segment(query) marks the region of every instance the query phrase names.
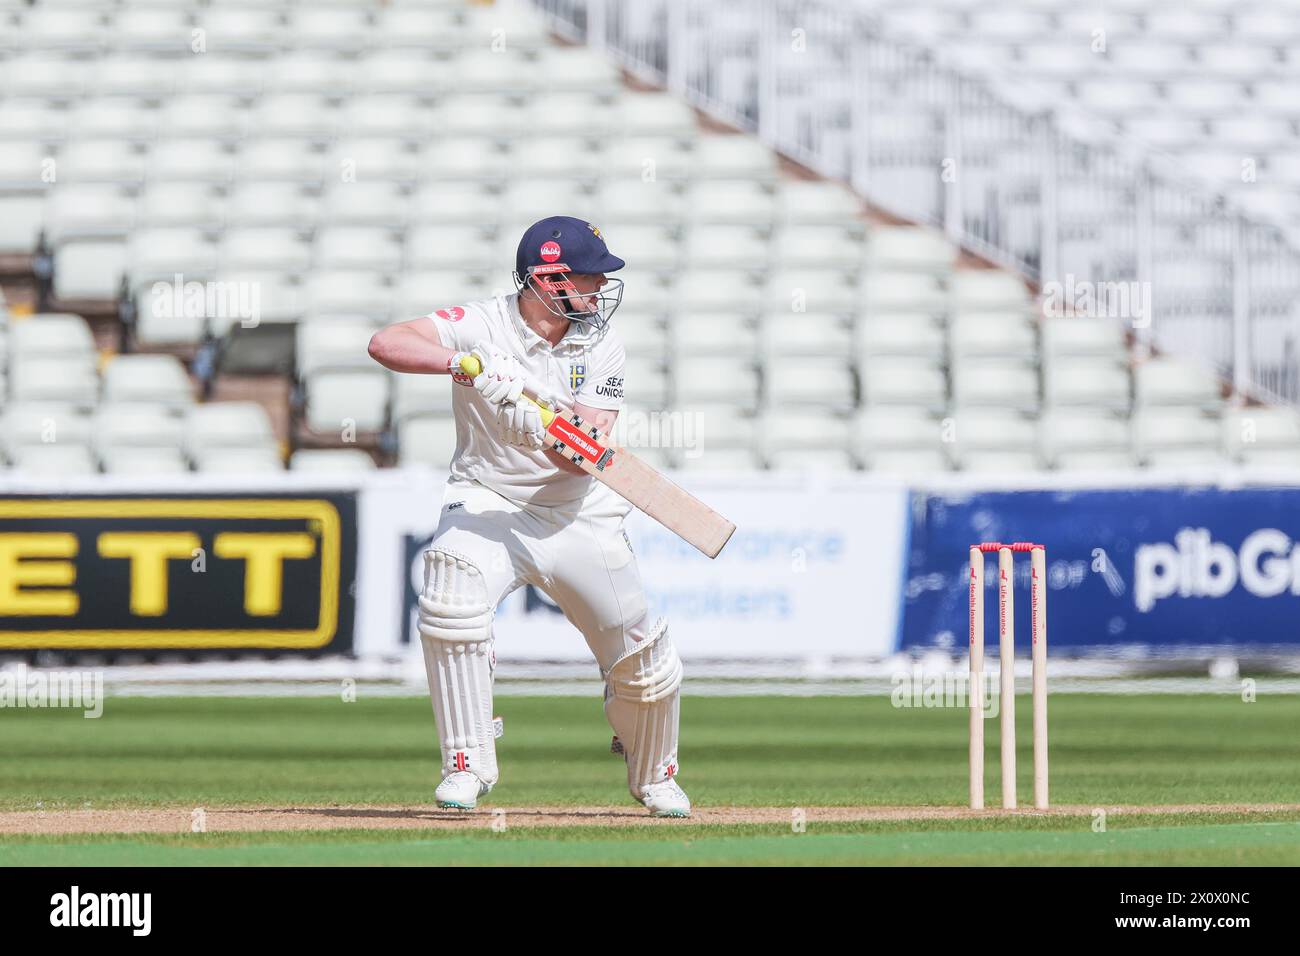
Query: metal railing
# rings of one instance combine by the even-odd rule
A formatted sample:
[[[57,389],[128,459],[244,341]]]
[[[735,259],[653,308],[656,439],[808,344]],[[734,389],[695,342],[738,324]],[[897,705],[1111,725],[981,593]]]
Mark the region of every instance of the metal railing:
[[[1051,113],[1023,109],[984,80],[943,63],[941,54],[892,37],[875,17],[833,0],[534,0],[558,32],[602,48],[640,79],[663,86],[712,115],[751,132],[775,150],[825,176],[846,181],[871,204],[890,213],[943,229],[955,243],[1041,283],[1086,284],[1104,289],[1127,284],[1149,291],[1149,313],[1124,315],[1140,343],[1209,363],[1243,397],[1300,404],[1300,253],[1277,228],[1243,217],[1212,189],[1183,176],[1163,157],[1135,152],[1104,126],[1077,128]]]

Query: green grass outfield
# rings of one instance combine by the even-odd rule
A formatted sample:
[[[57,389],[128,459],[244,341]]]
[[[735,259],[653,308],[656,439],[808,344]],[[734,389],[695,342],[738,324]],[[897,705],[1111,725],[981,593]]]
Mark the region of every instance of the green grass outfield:
[[[1300,812],[1111,815],[1100,833],[1087,812],[1071,816],[811,823],[802,834],[787,825],[659,823],[634,827],[509,827],[505,830],[430,829],[114,835],[0,835],[0,865],[61,864],[679,864],[903,864],[1006,863],[1155,864],[1300,864]],[[64,710],[0,710],[0,810],[160,807],[431,805],[437,763],[432,713],[424,698],[381,698],[350,703],[324,698],[110,698],[98,721]],[[961,806],[966,800],[966,723],[964,710],[894,708],[887,698],[686,698],[683,702],[682,783],[698,807]],[[1052,803],[1084,806],[1300,803],[1300,697],[1164,696],[1054,695],[1051,700]],[[630,806],[621,761],[608,753],[609,732],[596,699],[503,697],[497,702],[507,733],[499,743],[502,780],[483,806]],[[1029,706],[1018,708],[1021,801],[1029,799]],[[997,732],[990,726],[987,787],[990,802],[997,802]]]

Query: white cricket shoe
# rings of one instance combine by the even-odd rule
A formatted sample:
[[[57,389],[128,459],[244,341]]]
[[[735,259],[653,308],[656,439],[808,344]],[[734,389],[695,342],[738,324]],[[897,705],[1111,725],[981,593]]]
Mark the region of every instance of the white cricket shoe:
[[[639,800],[650,812],[653,817],[670,817],[679,818],[690,817],[691,805],[688,796],[673,778],[643,787]]]
[[[478,797],[490,791],[491,787],[480,780],[472,771],[456,771],[447,775],[436,788],[435,795],[438,807],[448,809],[473,810],[476,806]]]

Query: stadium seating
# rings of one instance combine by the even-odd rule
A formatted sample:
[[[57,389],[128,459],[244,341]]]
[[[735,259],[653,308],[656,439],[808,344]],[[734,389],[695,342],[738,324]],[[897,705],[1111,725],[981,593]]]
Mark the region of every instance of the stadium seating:
[[[226,3],[68,5],[44,1],[0,10],[0,254],[50,254],[54,309],[131,299],[130,347],[147,354],[103,355],[87,324],[70,312],[15,318],[0,335],[0,408],[5,409],[4,461],[31,471],[137,473],[281,468],[285,456],[260,405],[203,401],[184,363],[246,318],[160,310],[177,275],[257,290],[258,324],[292,325],[293,375],[302,428],[321,437],[350,427],[395,438],[397,461],[444,466],[456,440],[445,379],[390,374],[370,362],[364,345],[377,326],[508,289],[516,241],[529,221],[560,210],[593,219],[628,265],[624,301],[614,321],[628,351],[627,392],[640,409],[698,413],[710,426],[706,453],[650,447],[647,456],[686,469],[837,467],[894,471],[1111,468],[1229,462],[1263,470],[1300,460],[1300,430],[1289,410],[1225,407],[1225,389],[1215,370],[1134,350],[1122,321],[1041,310],[1023,277],[969,257],[938,227],[885,222],[844,186],[792,168],[756,138],[703,122],[683,98],[625,82],[613,61],[592,49],[555,42],[531,5]],[[1300,18],[1257,4],[1205,8],[1144,0],[1098,13],[1058,0],[987,11],[962,0],[920,0],[907,6],[870,4],[885,31],[942,51],[996,83],[1013,76],[1024,92],[1128,141],[1165,150],[1239,206],[1300,226],[1294,69],[1300,45]],[[942,110],[900,72],[897,107],[867,118],[899,189],[941,189],[936,173],[908,147],[934,138]],[[1058,203],[1082,227],[1063,239],[1064,264],[1108,262],[1094,194],[1063,174]],[[1222,294],[1222,273],[1202,260],[1151,263],[1181,291]],[[292,469],[351,471],[376,465],[366,450],[302,448],[289,458]],[[84,440],[34,441],[21,423],[42,409],[92,430]],[[221,43],[199,58],[175,37],[200,25]],[[963,143],[973,176],[982,172],[978,123]],[[1101,18],[1108,34],[1105,52],[1081,52]],[[509,21],[504,53],[487,48],[493,31]],[[1199,329],[1191,311],[1167,336]],[[1258,182],[1242,180],[1245,157],[1257,161]],[[740,82],[719,63],[717,83]],[[1188,229],[1174,216],[1152,228]]]

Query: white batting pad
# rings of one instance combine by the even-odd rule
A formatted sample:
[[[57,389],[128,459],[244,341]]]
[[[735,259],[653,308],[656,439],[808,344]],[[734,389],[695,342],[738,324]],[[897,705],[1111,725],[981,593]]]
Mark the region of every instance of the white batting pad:
[[[666,619],[659,619],[645,640],[617,659],[607,672],[605,710],[607,718],[623,747],[627,763],[629,787],[634,797],[640,797],[642,787],[669,779],[677,773],[677,753],[679,729],[679,699],[683,670],[681,661],[668,636]]]
[[[492,645],[491,626],[492,609],[488,603],[486,586],[478,568],[462,557],[444,551],[432,550],[425,552],[425,585],[419,600],[419,627],[443,760],[443,775],[458,771],[471,771],[490,787],[498,780],[492,707],[492,684],[495,661]]]

